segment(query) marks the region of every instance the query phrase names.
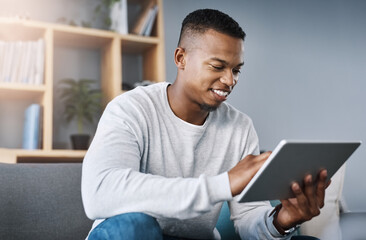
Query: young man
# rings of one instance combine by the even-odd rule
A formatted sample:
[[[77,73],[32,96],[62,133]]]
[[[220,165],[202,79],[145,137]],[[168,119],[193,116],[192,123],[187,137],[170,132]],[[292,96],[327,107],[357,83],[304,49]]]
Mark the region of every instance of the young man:
[[[192,12],[183,20],[180,38],[174,57],[178,72],[174,84],[160,83],[145,87],[139,87],[114,99],[107,107],[100,121],[96,134],[84,160],[82,179],[82,193],[85,210],[89,218],[96,220],[88,239],[219,239],[220,235],[215,227],[223,201],[229,201],[230,211],[237,231],[243,239],[289,239],[292,234],[286,231],[318,214],[324,203],[324,191],[326,187],[326,171],[320,172],[318,186],[313,189],[311,175],[304,178],[305,186],[302,190],[296,182],[292,187],[296,198],[282,201],[275,214],[271,214],[273,209],[268,202],[257,202],[240,204],[233,198],[242,191],[270,154],[270,152],[259,155],[258,139],[250,118],[224,102],[232,91],[238,80],[241,69],[244,64],[243,54],[245,34],[236,21],[227,15],[216,10],[205,9]]]

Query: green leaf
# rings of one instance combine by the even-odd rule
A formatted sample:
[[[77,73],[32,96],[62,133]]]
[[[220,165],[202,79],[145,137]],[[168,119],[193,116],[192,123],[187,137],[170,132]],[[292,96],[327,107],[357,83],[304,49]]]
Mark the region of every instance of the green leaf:
[[[81,79],[78,81],[69,78],[67,79],[63,79],[59,81],[59,87],[61,91],[60,98],[65,107],[64,111],[64,115],[67,122],[69,122],[75,119],[77,122],[79,132],[83,130],[83,123],[93,123],[94,119],[101,113],[101,102],[102,94],[100,90],[92,87],[96,82],[95,80],[87,79]]]

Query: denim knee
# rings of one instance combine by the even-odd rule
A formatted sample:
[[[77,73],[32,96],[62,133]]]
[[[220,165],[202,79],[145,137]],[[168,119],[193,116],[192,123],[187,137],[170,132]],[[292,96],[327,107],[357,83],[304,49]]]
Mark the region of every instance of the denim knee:
[[[126,213],[109,218],[105,220],[96,227],[89,235],[88,240],[143,240],[147,239],[156,240],[162,240],[163,238],[161,229],[159,225],[156,220],[152,217],[143,213]]]

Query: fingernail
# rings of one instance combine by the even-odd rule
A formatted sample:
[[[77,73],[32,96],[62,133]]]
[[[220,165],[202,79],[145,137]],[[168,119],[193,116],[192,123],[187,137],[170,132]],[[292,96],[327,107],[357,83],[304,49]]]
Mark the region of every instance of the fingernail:
[[[312,175],[309,175],[307,178],[307,182],[310,183],[312,182]]]

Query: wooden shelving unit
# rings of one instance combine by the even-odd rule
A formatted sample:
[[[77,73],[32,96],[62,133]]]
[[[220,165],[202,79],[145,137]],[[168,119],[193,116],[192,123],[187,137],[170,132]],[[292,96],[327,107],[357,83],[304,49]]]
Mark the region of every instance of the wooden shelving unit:
[[[54,48],[57,46],[69,46],[79,48],[83,48],[96,49],[101,51],[101,86],[103,94],[103,104],[105,104],[123,92],[122,89],[122,72],[129,69],[122,69],[123,54],[137,54],[143,56],[143,77],[152,81],[157,82],[165,81],[165,66],[162,0],[150,0],[155,2],[159,5],[159,10],[151,37],[138,36],[133,34],[122,35],[109,31],[47,23],[35,21],[8,19],[0,19],[0,40],[5,41],[33,41],[42,38],[45,40],[45,61],[44,84],[37,86],[22,84],[0,83],[0,100],[10,101],[19,99],[31,102],[38,102],[43,108],[43,131],[42,136],[43,142],[43,148],[38,150],[28,150],[18,149],[0,148],[0,161],[9,163],[26,162],[81,162],[86,151],[62,150],[53,149],[53,97],[54,93],[53,87],[54,81],[53,77],[54,67]],[[128,0],[129,3],[136,4],[143,4],[145,1]],[[21,128],[24,126],[16,126]]]
[[[40,100],[45,92],[45,88],[46,89],[44,85],[27,85],[23,84],[5,83],[0,83],[0,100],[14,100],[19,99],[30,100],[28,99]]]

